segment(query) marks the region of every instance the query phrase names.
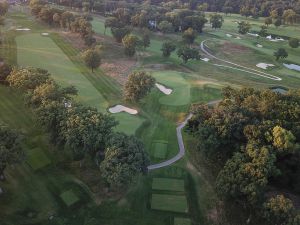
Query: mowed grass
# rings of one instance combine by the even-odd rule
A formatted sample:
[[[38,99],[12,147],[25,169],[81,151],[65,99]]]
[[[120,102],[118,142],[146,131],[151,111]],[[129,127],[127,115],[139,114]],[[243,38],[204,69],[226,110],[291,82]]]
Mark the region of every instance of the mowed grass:
[[[41,169],[50,164],[51,162],[50,160],[41,149],[37,148],[35,149],[29,150],[27,154],[27,162],[34,171]]]
[[[99,111],[105,111],[108,106],[107,101],[103,97],[93,86],[82,74],[79,70],[62,51],[52,40],[51,38],[42,36],[39,34],[34,33],[18,36],[16,39],[18,50],[18,64],[21,66],[29,66],[42,68],[48,70],[57,82],[64,86],[70,85],[74,85],[78,90],[78,100],[87,105],[96,107]]]
[[[184,192],[184,180],[179,179],[163,178],[153,178],[152,189],[155,190],[173,191]]]
[[[80,200],[73,191],[71,188],[70,190],[63,192],[60,196],[60,197],[67,206],[69,207],[73,205],[79,201]]]
[[[174,219],[174,225],[191,225],[191,220],[187,218],[181,218],[177,217],[175,218]]]
[[[165,159],[167,154],[168,146],[168,142],[166,141],[159,140],[155,140],[154,142],[153,140],[153,144],[152,146],[154,153],[154,157],[160,159]]]
[[[94,31],[98,34],[104,35],[104,31],[106,36],[112,36],[111,29],[109,28],[107,28],[105,32],[104,19],[98,17],[94,17],[93,21],[91,21],[92,26]]]
[[[182,213],[186,213],[187,211],[187,204],[186,197],[184,196],[177,195],[157,194],[152,194],[151,204],[151,208],[155,210],[159,210],[164,211]]]
[[[164,85],[165,85],[173,90],[173,92],[169,95],[162,96],[159,100],[160,103],[166,105],[173,106],[177,106],[186,105],[190,103],[190,84],[182,77],[183,73],[174,71],[160,71],[158,72],[152,72],[152,76],[160,83]]]

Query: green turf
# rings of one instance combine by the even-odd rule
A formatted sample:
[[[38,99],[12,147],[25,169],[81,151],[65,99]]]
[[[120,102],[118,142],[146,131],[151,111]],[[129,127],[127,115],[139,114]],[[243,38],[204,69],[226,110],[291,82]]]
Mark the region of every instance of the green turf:
[[[69,207],[73,205],[78,202],[79,202],[80,199],[77,197],[73,191],[74,190],[70,190],[63,192],[60,196],[60,197],[67,206]]]
[[[91,21],[93,28],[93,29],[96,33],[104,35],[105,29],[104,24],[104,20],[103,18],[95,17],[94,18],[92,22]],[[112,36],[111,30],[112,29],[108,28],[107,27],[105,35],[110,36]]]
[[[51,163],[51,161],[49,159],[41,149],[37,148],[36,149],[30,150],[27,154],[27,162],[34,171],[38,170],[42,168],[43,168]]]
[[[177,217],[175,218],[174,219],[174,225],[191,225],[191,220],[187,218],[181,218]]]
[[[154,141],[153,141],[154,157],[160,159],[165,159],[167,154],[168,146],[168,142],[164,141],[156,140]]]
[[[185,192],[184,191],[184,180],[177,179],[165,178],[153,178],[152,189],[155,190],[175,191]]]
[[[184,196],[172,195],[158,194],[154,194],[152,195],[151,204],[151,208],[155,210],[167,211],[171,212],[186,213],[187,211],[187,204],[186,197]]]
[[[170,95],[166,95],[160,98],[159,101],[161,104],[173,106],[177,106],[186,105],[190,103],[190,85],[183,77],[184,73],[182,73],[174,71],[161,71],[159,72],[152,72],[152,76],[160,83],[167,86],[173,90],[173,91]]]
[[[50,37],[44,37],[39,34],[30,33],[32,34],[21,35],[17,37],[16,40],[18,48],[18,64],[22,66],[26,66],[39,67],[48,70],[52,75],[54,79],[64,86],[69,85],[73,85],[79,90],[78,96],[78,100],[88,105],[94,106],[101,111],[105,111],[108,106],[108,103],[92,84],[86,79],[80,71],[69,59],[62,51],[52,40]]]

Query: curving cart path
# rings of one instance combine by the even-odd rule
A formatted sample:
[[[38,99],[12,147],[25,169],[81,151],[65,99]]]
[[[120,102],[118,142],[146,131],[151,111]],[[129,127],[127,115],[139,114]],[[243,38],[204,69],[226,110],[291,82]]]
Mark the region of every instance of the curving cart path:
[[[278,77],[261,71],[243,66],[226,60],[221,59],[213,55],[205,49],[205,42],[209,40],[205,40],[201,42],[200,47],[203,52],[210,57],[223,62],[236,66],[236,67],[228,66],[217,64],[212,64],[215,66],[219,67],[223,67],[237,70],[249,73],[255,75],[270,79],[272,80],[281,81],[282,79]],[[235,68],[237,67],[241,67],[239,68]],[[239,69],[242,68],[244,69]]]
[[[185,120],[185,121],[180,124],[176,129],[177,136],[179,148],[179,151],[177,155],[170,159],[166,161],[156,164],[148,166],[148,170],[152,170],[157,169],[164,167],[166,167],[174,163],[180,159],[185,155],[185,149],[183,141],[182,133],[182,129],[184,128],[187,123],[189,119],[191,119],[193,115],[191,114],[189,114]]]

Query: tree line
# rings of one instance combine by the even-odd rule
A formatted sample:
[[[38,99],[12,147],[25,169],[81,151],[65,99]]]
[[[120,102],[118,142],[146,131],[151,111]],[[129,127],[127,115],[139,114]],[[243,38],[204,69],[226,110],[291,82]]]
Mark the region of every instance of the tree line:
[[[258,218],[263,224],[290,225],[300,225],[300,214],[295,208],[291,199],[283,194],[282,190],[293,195],[300,195],[300,184],[299,180],[300,172],[300,132],[299,125],[300,91],[290,91],[286,94],[281,94],[268,90],[257,91],[251,88],[245,88],[238,90],[228,87],[223,90],[223,99],[217,106],[211,107],[204,105],[195,105],[191,108],[194,115],[188,124],[187,130],[197,138],[197,150],[195,154],[206,158],[220,167],[215,182],[215,187],[219,197],[230,204],[235,203],[248,212],[253,221],[253,225]]]
[[[74,98],[77,94],[77,90],[74,86],[62,87],[55,82],[47,71],[42,69],[28,67],[30,68],[13,68],[4,80],[4,84],[19,90],[24,93],[24,100],[27,106],[31,108],[35,115],[38,123],[48,132],[52,143],[60,148],[71,153],[74,160],[78,161],[88,157],[100,168],[99,179],[103,178],[110,187],[117,188],[123,186],[129,185],[136,175],[146,173],[149,159],[142,142],[134,136],[129,136],[122,133],[114,132],[114,129],[118,123],[112,116],[97,111],[97,109],[83,105],[75,101]],[[0,125],[0,131],[1,135],[0,142],[0,171],[2,175],[7,165],[14,163],[20,158],[20,144],[19,137],[7,129]]]
[[[93,19],[89,15],[81,16],[75,15],[71,12],[55,8],[52,7],[45,2],[41,0],[31,0],[29,4],[31,11],[32,15],[51,26],[58,27],[69,30],[69,31],[80,34],[80,36],[84,41],[87,46],[91,47],[96,43],[96,39],[94,37],[94,32],[92,28],[92,24],[89,21]]]

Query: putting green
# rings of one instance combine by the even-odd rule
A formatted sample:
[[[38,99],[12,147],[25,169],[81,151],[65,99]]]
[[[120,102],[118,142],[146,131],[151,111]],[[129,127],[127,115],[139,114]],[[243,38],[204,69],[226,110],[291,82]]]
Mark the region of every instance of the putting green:
[[[158,82],[172,89],[173,91],[170,95],[166,95],[160,98],[159,101],[162,104],[166,105],[175,106],[186,105],[190,103],[190,85],[182,76],[184,73],[173,71],[162,71],[160,72],[153,72],[152,75]]]
[[[17,44],[18,48],[17,50],[18,56],[18,64],[21,66],[26,66],[39,67],[48,70],[52,75],[55,80],[59,83],[64,86],[69,85],[74,85],[78,90],[78,100],[88,105],[96,107],[100,111],[104,112],[108,106],[108,104],[101,94],[97,90],[89,81],[53,41],[50,37],[45,37],[38,34],[32,34],[19,35],[16,39]]]

